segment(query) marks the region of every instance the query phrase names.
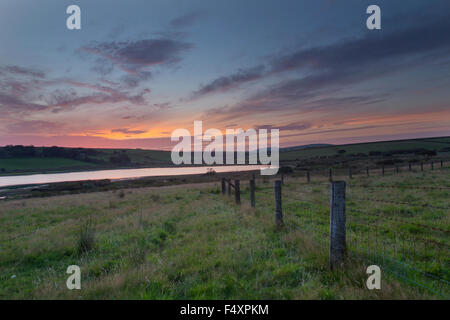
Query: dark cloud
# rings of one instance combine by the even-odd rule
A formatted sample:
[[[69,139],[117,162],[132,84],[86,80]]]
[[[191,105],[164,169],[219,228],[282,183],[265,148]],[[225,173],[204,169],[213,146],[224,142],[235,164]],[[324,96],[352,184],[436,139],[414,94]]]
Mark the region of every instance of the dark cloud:
[[[124,102],[136,105],[142,105],[146,103],[145,95],[150,92],[148,89],[143,89],[138,92],[129,92],[124,86],[108,81],[101,84],[91,84],[65,79],[48,79],[46,73],[19,66],[4,66],[0,68],[0,109],[3,114],[7,114],[15,118],[36,112],[49,111],[58,112],[70,110],[80,105],[92,103],[93,104],[100,104]],[[64,89],[60,88],[64,85]],[[103,85],[105,83],[109,85]]]
[[[57,89],[48,99],[49,107],[52,107],[54,112],[58,112],[67,107],[73,107],[85,104],[99,104],[112,103],[127,102],[136,105],[141,105],[145,104],[145,95],[151,90],[145,89],[136,94],[130,94],[111,87],[68,80],[65,82],[73,87],[89,89],[93,90],[96,93],[89,95],[85,95],[79,96],[75,91],[63,92]]]
[[[6,66],[4,67],[0,67],[0,74],[7,74],[14,75],[25,76],[42,79],[46,77],[44,72],[31,69],[18,66]]]
[[[9,132],[18,132],[21,134],[54,134],[62,132],[65,127],[61,124],[53,122],[38,120],[25,120],[23,121],[18,121],[8,125],[6,130]]]
[[[253,81],[262,78],[264,75],[264,65],[260,65],[247,69],[240,69],[237,73],[226,76],[220,77],[201,87],[198,91],[194,92],[193,97],[196,98],[207,94],[219,92],[224,92],[237,87],[247,82]]]
[[[141,82],[144,81],[148,80],[152,77],[152,73],[149,71],[140,71],[139,73],[129,74],[127,74],[120,79],[122,84],[126,86],[131,89],[134,88],[138,87]]]
[[[41,104],[36,97],[30,98],[30,93],[41,88],[48,81],[43,79],[47,77],[44,72],[38,71],[28,68],[17,66],[2,66],[0,69],[0,109],[2,113],[14,113],[21,114],[29,112],[46,110],[47,106],[45,104]]]
[[[138,73],[145,67],[157,65],[174,63],[180,60],[180,54],[185,51],[193,47],[192,44],[176,40],[165,38],[157,39],[146,39],[134,41],[110,42],[106,42],[98,43],[92,46],[84,47],[84,50],[98,55],[105,59],[109,60],[113,63],[129,73],[133,74]]]
[[[164,103],[159,103],[153,104],[153,108],[154,107],[159,110],[169,109],[171,106],[170,102],[166,102]]]
[[[20,98],[16,96],[5,94],[0,92],[0,110],[3,112],[9,111],[13,111],[17,113],[19,112],[40,111],[44,110],[48,107],[45,105],[29,102],[27,102]]]
[[[119,128],[117,129],[113,129],[112,128],[111,133],[121,133],[129,135],[131,134],[133,135],[138,134],[142,134],[147,132],[148,131],[136,130],[131,130],[127,128]]]
[[[202,13],[198,12],[190,12],[192,13],[185,14],[174,19],[170,22],[170,26],[177,28],[188,27],[194,24],[202,15]]]
[[[308,111],[317,110],[332,111],[341,108],[352,108],[384,101],[389,92],[382,92],[377,95],[342,96],[342,92],[353,85],[362,83],[368,80],[380,78],[391,73],[410,69],[427,64],[434,64],[438,61],[447,59],[450,52],[450,41],[448,37],[450,33],[450,19],[429,20],[424,24],[415,24],[402,29],[397,28],[393,31],[369,32],[357,39],[348,39],[326,46],[300,49],[291,53],[277,55],[269,59],[268,63],[267,72],[259,74],[259,78],[275,75],[286,72],[303,74],[303,76],[279,82],[274,85],[255,94],[236,105],[220,109],[220,114],[216,116],[225,121],[237,117],[253,113],[278,112],[285,110]],[[217,88],[222,91],[233,88],[231,77],[222,77],[229,80],[218,81],[202,88],[201,92],[213,92]],[[207,113],[211,116],[219,111],[217,109]]]
[[[450,42],[447,35],[450,31],[450,20],[447,18],[441,20],[429,22],[426,24],[415,24],[404,29],[398,30],[394,32],[384,31],[381,33],[372,32],[366,33],[364,37],[339,42],[331,45],[306,49],[302,49],[292,53],[279,56],[271,60],[272,72],[277,72],[304,69],[308,69],[317,71],[348,70],[360,70],[369,65],[372,66],[388,62],[400,63],[403,56],[411,56],[425,53],[450,47]]]
[[[309,123],[290,123],[292,124],[282,125],[260,125],[255,127],[256,130],[265,129],[269,130],[274,129],[278,129],[282,131],[300,131],[308,129],[312,127],[313,126]]]
[[[94,66],[90,69],[96,73],[102,75],[100,76],[105,76],[111,74],[114,69],[114,64],[110,61],[105,59],[99,58],[97,59],[96,60]]]

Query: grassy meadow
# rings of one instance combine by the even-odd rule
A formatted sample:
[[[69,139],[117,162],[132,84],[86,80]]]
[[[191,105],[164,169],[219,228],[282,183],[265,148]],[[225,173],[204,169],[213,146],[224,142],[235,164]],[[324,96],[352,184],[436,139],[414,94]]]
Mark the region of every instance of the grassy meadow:
[[[233,198],[221,195],[219,181],[187,185],[141,188],[6,201],[0,202],[0,299],[441,299],[449,295],[448,288],[428,276],[450,281],[449,240],[449,210],[428,207],[450,207],[450,189],[411,189],[407,186],[450,187],[449,167],[432,171],[391,173],[383,177],[374,174],[370,177],[356,176],[348,182],[347,193],[348,258],[343,269],[331,271],[328,267],[329,188],[325,177],[314,176],[311,183],[306,183],[303,173],[286,176],[283,191],[284,228],[276,231],[274,218],[273,181],[268,178],[257,178],[256,209],[249,207],[248,181],[241,181],[242,205],[234,204]],[[367,267],[370,263],[389,266],[391,273],[382,268],[382,290],[368,290],[365,285]],[[81,290],[66,289],[67,267],[74,264],[81,267]],[[422,279],[413,271],[386,263],[386,258],[404,263],[428,274]],[[371,201],[367,198],[410,203],[406,205]],[[367,231],[376,223],[376,233]],[[391,185],[405,187],[387,189]],[[440,243],[439,248],[428,243]]]

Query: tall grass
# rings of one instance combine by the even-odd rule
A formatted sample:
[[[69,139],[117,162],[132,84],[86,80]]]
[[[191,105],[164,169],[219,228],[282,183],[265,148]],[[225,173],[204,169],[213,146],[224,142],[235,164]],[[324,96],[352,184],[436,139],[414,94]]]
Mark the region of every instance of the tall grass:
[[[93,223],[91,217],[88,218],[88,219],[83,225],[80,230],[79,236],[77,244],[77,254],[80,256],[87,253],[91,251],[95,248],[95,228],[93,227]]]

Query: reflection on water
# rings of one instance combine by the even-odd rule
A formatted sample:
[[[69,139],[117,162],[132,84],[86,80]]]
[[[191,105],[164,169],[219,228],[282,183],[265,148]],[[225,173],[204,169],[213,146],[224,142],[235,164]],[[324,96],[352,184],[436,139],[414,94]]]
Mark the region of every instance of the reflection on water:
[[[191,167],[150,168],[132,169],[106,170],[79,172],[48,174],[39,174],[15,176],[8,176],[0,177],[0,187],[31,184],[39,184],[61,182],[66,182],[88,180],[97,180],[108,179],[112,180],[121,179],[127,179],[144,177],[169,176],[199,174],[206,174],[211,167],[216,173],[227,172],[234,172],[256,170],[263,168],[267,168],[269,166],[254,165],[240,166]]]

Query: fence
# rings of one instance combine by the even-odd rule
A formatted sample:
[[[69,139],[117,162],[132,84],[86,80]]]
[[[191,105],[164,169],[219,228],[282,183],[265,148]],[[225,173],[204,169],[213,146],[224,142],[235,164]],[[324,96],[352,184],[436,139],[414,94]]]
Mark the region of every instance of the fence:
[[[404,172],[424,172],[428,167],[431,171],[435,169],[435,164],[438,163],[440,168],[444,168],[446,163],[450,160],[444,158],[443,160],[431,161],[425,162],[409,163],[403,166],[395,165],[391,167],[387,166],[372,167],[366,166],[363,168],[347,167],[349,168],[328,168],[325,172],[321,170],[303,169],[299,169],[305,172],[305,176],[308,183],[312,181],[312,173],[315,173],[320,176],[327,176],[329,181],[333,181],[333,178],[338,175],[341,176],[346,176],[351,179],[356,175],[363,175],[368,177],[377,175],[378,174],[383,176],[390,172],[397,174]]]
[[[439,206],[416,202],[412,202],[357,196],[363,188],[372,195],[372,188],[386,190],[396,189],[450,191],[450,187],[439,186],[390,185],[372,187],[333,180],[332,170],[328,170],[330,184],[319,183],[315,186],[330,185],[329,216],[311,212],[309,219],[305,217],[299,221],[290,220],[288,225],[315,231],[315,239],[322,245],[329,247],[329,265],[330,269],[341,268],[347,256],[368,263],[378,265],[399,279],[417,287],[425,289],[439,296],[446,298],[450,297],[449,267],[450,239],[450,230],[438,227],[410,221],[406,218],[384,214],[383,210],[375,210],[371,211],[366,208],[358,208],[357,203],[364,201],[374,202],[379,205],[392,204],[409,207],[415,210],[426,209],[435,212],[448,212],[450,208],[446,206]],[[275,224],[278,229],[284,226],[286,217],[283,213],[282,191],[284,179],[283,174],[281,179],[275,180],[273,188],[275,213]],[[251,207],[255,208],[255,196],[256,182],[254,174],[249,181],[249,188]],[[288,204],[315,204],[305,197],[301,199],[291,197]],[[238,179],[232,185],[231,180],[222,178],[222,194],[225,194],[226,184],[233,186],[240,185]],[[427,230],[433,233],[433,237],[427,238],[421,235],[421,230]],[[412,236],[403,234],[402,230],[418,230]],[[307,170],[306,181],[306,187],[311,181],[311,176]],[[353,172],[348,169],[349,177],[351,180]],[[370,170],[366,168],[366,175],[370,177]],[[240,188],[234,188],[235,194],[240,192]],[[259,188],[263,192],[270,188]],[[394,171],[400,172],[397,166]],[[302,191],[306,196],[310,193]],[[382,173],[386,172],[383,166]],[[240,204],[240,194],[238,198]]]

